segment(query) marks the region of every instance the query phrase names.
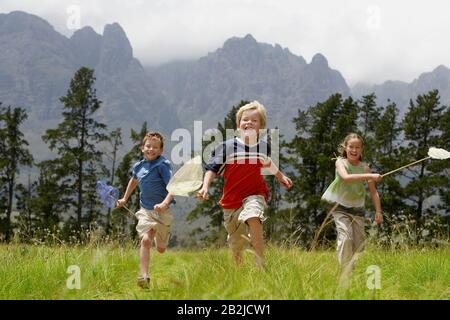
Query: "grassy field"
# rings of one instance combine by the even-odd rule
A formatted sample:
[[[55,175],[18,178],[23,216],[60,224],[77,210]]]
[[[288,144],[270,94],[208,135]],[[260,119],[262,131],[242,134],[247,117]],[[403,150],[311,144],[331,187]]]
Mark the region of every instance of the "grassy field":
[[[270,247],[266,250],[267,270],[262,272],[254,267],[252,252],[247,252],[244,266],[239,268],[234,265],[228,249],[208,249],[195,251],[179,250],[169,250],[164,255],[152,250],[151,271],[152,275],[151,288],[145,290],[136,286],[139,267],[137,246],[122,247],[113,245],[92,245],[81,247],[57,247],[14,245],[0,245],[0,299],[208,299],[282,299],[443,299],[450,299],[450,248],[392,251],[385,251],[370,247],[359,259],[352,277],[350,287],[346,289],[339,288],[336,259],[334,251],[317,251],[312,253],[297,249]],[[69,277],[74,278],[74,274],[67,271],[71,265],[79,266],[81,289],[69,289],[67,285]],[[380,267],[380,289],[369,289],[374,273],[366,273],[371,264]],[[77,282],[69,281],[72,285]]]

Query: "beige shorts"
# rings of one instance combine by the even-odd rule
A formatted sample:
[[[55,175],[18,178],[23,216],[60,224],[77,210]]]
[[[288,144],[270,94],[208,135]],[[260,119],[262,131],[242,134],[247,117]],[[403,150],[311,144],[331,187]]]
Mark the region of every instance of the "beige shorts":
[[[246,223],[247,220],[254,217],[259,218],[261,222],[265,221],[264,211],[267,206],[264,196],[254,195],[245,198],[241,207],[237,209],[223,209],[224,213],[224,225],[228,234],[227,241],[232,251],[241,251],[249,244],[248,237],[248,226]]]
[[[136,228],[140,238],[150,230],[155,230],[155,238],[156,246],[160,248],[166,248],[168,244],[170,237],[171,226],[173,219],[170,209],[165,210],[164,212],[158,213],[158,211],[142,208],[134,214],[137,217],[138,221]]]

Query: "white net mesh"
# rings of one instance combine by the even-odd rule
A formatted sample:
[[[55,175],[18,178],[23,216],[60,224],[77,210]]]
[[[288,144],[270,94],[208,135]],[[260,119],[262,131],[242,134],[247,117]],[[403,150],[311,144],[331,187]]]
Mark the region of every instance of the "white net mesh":
[[[428,154],[431,158],[438,159],[445,159],[450,158],[450,152],[447,151],[447,150],[439,148],[431,147],[428,152]]]
[[[197,190],[201,187],[203,179],[203,172],[202,167],[201,156],[199,155],[188,161],[174,174],[167,186],[167,190],[173,195],[184,196],[189,196],[193,192]]]

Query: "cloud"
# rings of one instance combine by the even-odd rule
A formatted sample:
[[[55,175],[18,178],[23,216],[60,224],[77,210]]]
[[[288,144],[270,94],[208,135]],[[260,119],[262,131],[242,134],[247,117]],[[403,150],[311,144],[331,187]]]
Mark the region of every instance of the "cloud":
[[[450,32],[447,14],[450,8],[450,2],[436,0],[428,3],[418,0],[410,1],[360,0],[342,1],[322,0],[314,1],[280,0],[132,0],[125,1],[111,0],[76,1],[72,0],[42,0],[38,2],[31,0],[16,1],[1,0],[0,12],[6,13],[16,9],[35,14],[47,20],[62,34],[69,36],[74,32],[66,26],[71,14],[66,11],[72,4],[80,8],[80,26],[90,25],[101,35],[105,24],[117,22],[124,28],[134,49],[135,56],[145,65],[156,65],[174,60],[196,59],[222,46],[225,40],[233,36],[243,36],[250,33],[260,42],[277,43],[310,61],[314,54],[320,52],[326,56],[332,68],[339,70],[351,85],[359,81],[378,83],[389,79],[411,81],[422,72],[430,71],[440,64],[450,65],[450,44],[445,38]]]

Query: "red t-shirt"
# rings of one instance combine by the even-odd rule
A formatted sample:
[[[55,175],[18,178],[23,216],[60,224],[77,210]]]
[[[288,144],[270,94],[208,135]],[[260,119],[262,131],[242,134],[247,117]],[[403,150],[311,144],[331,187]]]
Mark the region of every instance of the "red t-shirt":
[[[222,197],[218,203],[225,209],[236,209],[241,207],[244,199],[252,195],[262,195],[268,203],[269,194],[269,190],[261,172],[263,162],[270,156],[270,146],[262,140],[252,146],[248,146],[240,138],[234,138],[226,141],[216,148],[204,169],[213,171],[218,174],[223,174],[224,180],[224,187]]]

